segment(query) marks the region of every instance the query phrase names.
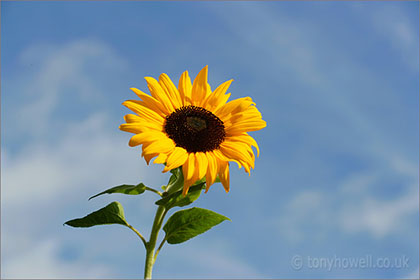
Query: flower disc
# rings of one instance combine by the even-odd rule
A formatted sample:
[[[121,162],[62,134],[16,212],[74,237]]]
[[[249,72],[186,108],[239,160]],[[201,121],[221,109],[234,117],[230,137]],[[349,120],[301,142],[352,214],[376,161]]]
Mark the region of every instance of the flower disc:
[[[201,107],[189,105],[177,109],[171,114],[166,117],[166,122],[164,126],[165,131],[169,138],[170,138],[175,142],[176,146],[186,149],[188,153],[203,152],[208,152],[217,149],[223,141],[226,135],[223,123],[219,118],[209,111]]]

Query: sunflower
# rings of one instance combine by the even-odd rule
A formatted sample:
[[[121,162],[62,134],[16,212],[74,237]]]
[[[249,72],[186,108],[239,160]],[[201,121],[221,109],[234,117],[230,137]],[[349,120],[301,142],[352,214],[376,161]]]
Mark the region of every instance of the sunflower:
[[[142,154],[148,165],[152,158],[156,157],[154,164],[166,164],[163,173],[181,166],[184,177],[183,195],[187,194],[189,187],[199,180],[205,177],[206,181],[206,193],[218,175],[225,190],[229,192],[229,161],[236,162],[241,169],[242,165],[249,175],[250,169],[254,167],[255,156],[251,146],[255,147],[259,156],[259,149],[257,143],[247,132],[259,130],[265,127],[266,123],[250,97],[240,98],[227,102],[231,93],[225,94],[233,79],[223,83],[213,91],[207,81],[208,73],[207,65],[199,73],[192,83],[187,70],[182,74],[177,88],[166,73],[161,74],[158,81],[151,77],[145,77],[151,96],[135,88],[131,88],[141,100],[127,100],[122,104],[131,110],[136,114],[127,114],[124,118],[126,123],[120,125],[121,130],[136,134],[129,140],[129,146],[142,145]]]

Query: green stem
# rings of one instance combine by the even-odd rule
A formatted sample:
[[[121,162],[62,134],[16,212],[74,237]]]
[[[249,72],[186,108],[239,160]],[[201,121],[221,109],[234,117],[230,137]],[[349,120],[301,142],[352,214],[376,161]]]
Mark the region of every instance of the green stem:
[[[156,190],[152,188],[150,188],[146,186],[146,188],[145,189],[149,191],[153,192],[161,196],[162,196],[162,193],[161,192]]]
[[[167,237],[166,235],[165,238],[164,238],[156,251],[155,255],[154,256],[155,260],[156,259],[161,249],[166,241]]]
[[[164,217],[167,211],[164,210],[166,210],[164,206],[159,206],[156,213],[151,232],[149,242],[147,242],[146,249],[146,257],[145,266],[144,279],[151,279],[152,275],[152,270],[155,260],[155,256],[154,256],[156,244],[157,239],[159,231],[162,225]]]
[[[128,227],[137,234],[142,241],[145,247],[147,248],[147,243],[145,239],[140,233],[139,231],[138,231],[133,227],[129,224],[128,223],[126,224],[127,226]]]

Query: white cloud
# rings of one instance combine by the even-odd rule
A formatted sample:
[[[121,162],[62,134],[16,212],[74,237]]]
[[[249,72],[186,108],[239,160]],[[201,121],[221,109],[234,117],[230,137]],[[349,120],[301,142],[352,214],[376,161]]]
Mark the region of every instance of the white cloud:
[[[100,84],[95,78],[95,74],[100,73],[106,76],[114,76],[117,71],[128,71],[128,63],[106,44],[91,40],[78,40],[60,46],[48,45],[37,45],[28,47],[20,57],[22,65],[36,63],[40,69],[32,73],[24,73],[21,78],[25,82],[9,88],[11,92],[3,92],[4,95],[18,94],[20,101],[17,107],[9,111],[15,113],[18,122],[11,122],[13,117],[8,118],[3,127],[9,137],[4,141],[11,146],[13,137],[25,138],[18,150],[11,153],[2,146],[2,202],[6,205],[23,204],[30,200],[48,200],[65,190],[74,190],[79,187],[99,185],[108,182],[119,182],[122,178],[135,180],[144,165],[140,158],[139,151],[126,146],[130,135],[118,131],[118,122],[110,119],[109,113],[98,108],[88,114],[81,109],[74,110],[75,118],[61,119],[59,110],[66,107],[77,108],[80,104],[59,104],[71,87],[72,93],[85,101],[81,104],[99,103],[98,97],[110,95],[106,92],[102,92]]]
[[[417,214],[419,210],[417,175],[411,176],[411,181],[405,185],[400,185],[402,193],[390,199],[378,198],[372,190],[373,186],[379,182],[381,175],[361,173],[350,176],[343,180],[337,189],[333,189],[327,192],[323,191],[305,190],[297,193],[294,198],[281,209],[282,217],[274,222],[281,235],[291,242],[297,243],[309,239],[321,239],[327,236],[329,231],[338,230],[350,234],[361,233],[368,234],[377,240],[391,235],[397,235],[408,230],[415,230],[415,224],[410,224],[413,216]]]
[[[395,155],[391,158],[390,163],[390,167],[394,169],[397,173],[408,176],[414,178],[418,178],[419,174],[419,166],[416,164],[406,160],[400,156]]]
[[[406,65],[417,72],[419,70],[418,57],[419,40],[418,31],[413,29],[413,25],[417,22],[410,22],[410,18],[402,7],[408,8],[411,5],[415,5],[415,3],[387,3],[383,5],[378,5],[376,9],[362,9],[363,5],[355,5],[353,6],[359,15],[363,15],[369,22],[377,34],[386,40],[387,44],[391,46]],[[366,15],[366,10],[372,11]],[[419,8],[414,6],[411,8]]]
[[[338,181],[327,181],[327,185],[340,184],[340,188],[335,188],[330,191],[308,191],[319,186],[296,186],[297,189],[306,189],[296,194],[295,198],[281,208],[280,221],[277,216],[273,222],[278,225],[280,231],[289,241],[298,242],[308,237],[321,238],[326,236],[327,231],[339,229],[347,233],[366,232],[377,238],[398,233],[400,226],[407,226],[405,218],[418,212],[418,200],[414,186],[418,180],[418,165],[412,162],[412,156],[395,144],[405,141],[400,134],[391,134],[387,122],[363,108],[365,104],[359,98],[365,98],[372,88],[385,91],[382,98],[391,104],[402,104],[401,93],[387,89],[385,78],[371,71],[364,60],[354,61],[350,55],[340,48],[340,43],[330,39],[316,22],[304,19],[298,22],[280,10],[272,11],[266,5],[253,4],[245,4],[225,9],[213,10],[241,42],[259,53],[267,54],[272,59],[272,63],[280,68],[286,68],[319,95],[313,99],[312,92],[302,95],[305,99],[293,99],[297,93],[285,94],[283,98],[290,98],[309,108],[321,108],[328,113],[328,118],[335,117],[337,122],[317,116],[303,114],[289,119],[308,134],[308,142],[304,142],[303,149],[319,144],[330,151],[353,153],[361,159],[376,165],[372,170],[365,170]],[[413,55],[413,48],[419,49],[410,23],[401,11],[389,9],[374,15],[375,24],[384,29],[387,37],[396,42],[398,49]],[[397,179],[405,178],[400,187],[402,194],[390,200],[375,197],[371,190],[374,185],[379,184],[382,174],[393,174]],[[351,92],[339,83],[348,84],[349,74],[362,83]],[[353,138],[342,138],[338,135],[344,127],[349,131]],[[342,69],[344,74],[336,79],[330,79],[335,69]],[[331,138],[318,131],[330,126]],[[337,58],[329,64],[322,60],[323,56]],[[308,150],[303,150],[301,161],[308,161]],[[278,81],[285,82],[277,77],[266,77],[274,84]],[[239,14],[235,17],[230,16],[233,9]],[[308,125],[308,117],[314,125]],[[355,148],[354,142],[362,144]],[[317,43],[326,39],[324,44]],[[393,21],[389,20],[388,16],[392,16]],[[320,231],[314,233],[314,228]],[[363,215],[363,219],[356,216]],[[312,101],[317,103],[307,104]]]
[[[391,234],[398,234],[414,226],[409,224],[408,218],[418,213],[419,209],[418,168],[415,163],[409,161],[400,156],[385,153],[381,156],[386,159],[386,172],[392,174],[398,178],[404,178],[405,183],[398,184],[402,193],[390,199],[381,199],[374,196],[375,193],[370,192],[371,187],[378,183],[382,175],[378,173],[362,174],[352,176],[341,184],[339,195],[352,198],[352,202],[346,202],[340,209],[338,219],[341,229],[349,233],[368,232],[376,238],[381,238]]]
[[[352,233],[362,232],[366,231],[370,233],[376,238],[380,238],[390,234],[399,233],[407,229],[407,218],[418,213],[419,206],[418,199],[419,196],[418,189],[415,184],[407,193],[389,201],[379,200],[372,197],[364,197],[360,199],[362,200],[354,205],[347,205],[341,209],[341,213],[339,217],[340,224],[343,230]]]
[[[12,151],[2,147],[2,175],[1,179],[2,227],[2,277],[11,278],[44,278],[105,277],[111,271],[103,266],[81,260],[61,260],[57,253],[62,246],[65,232],[57,230],[57,224],[51,225],[48,220],[50,215],[60,216],[62,211],[54,208],[60,200],[63,207],[72,203],[65,199],[83,191],[92,194],[98,192],[98,186],[109,187],[122,183],[136,183],[141,179],[146,182],[153,177],[155,171],[144,172],[145,161],[140,158],[140,150],[128,147],[129,134],[119,132],[115,121],[111,121],[108,113],[99,109],[78,117],[80,120],[56,119],[56,113],[60,101],[67,92],[68,87],[73,87],[82,102],[95,102],[98,91],[95,81],[90,79],[89,71],[98,66],[105,76],[112,76],[114,70],[124,67],[125,62],[103,43],[86,40],[81,40],[62,46],[30,47],[21,58],[24,63],[39,62],[40,70],[30,74],[22,75],[22,79],[31,83],[23,83],[19,107],[15,108],[16,116],[20,117],[17,122],[11,122],[12,117],[2,121],[8,137],[25,135],[25,141]],[[9,137],[6,142],[13,146]],[[13,92],[3,92],[4,96]],[[53,235],[61,232],[63,236]],[[68,104],[74,106],[78,104]]]
[[[18,131],[28,133],[32,136],[44,135],[49,128],[50,121],[48,120],[65,94],[73,95],[85,102],[94,102],[95,98],[99,98],[102,88],[94,77],[100,76],[102,80],[101,74],[106,73],[111,76],[120,71],[127,71],[127,63],[108,46],[98,41],[90,40],[78,40],[59,47],[48,45],[37,45],[27,48],[20,57],[20,64],[24,66],[29,65],[36,65],[35,70],[29,70],[20,77],[20,81],[13,90],[23,99],[15,115]],[[5,94],[13,94],[9,92]]]
[[[412,26],[409,21],[409,17],[406,15],[402,9],[395,5],[384,5],[374,13],[372,17],[373,23],[378,32],[380,32],[384,37],[388,39],[390,44],[403,53],[407,52],[413,55],[417,53],[416,49],[418,49],[418,35],[412,28]],[[413,57],[411,58],[415,61]]]
[[[319,87],[327,85],[329,80],[318,67],[315,52],[311,43],[310,38],[311,26],[305,20],[297,21],[284,14],[279,11],[274,12],[265,5],[258,3],[245,3],[240,5],[228,6],[224,9],[213,9],[214,13],[224,21],[226,28],[230,29],[234,36],[239,38],[244,45],[251,49],[255,49],[256,53],[260,52],[269,55],[280,70],[287,66],[287,71],[293,72],[305,84],[315,87]],[[273,76],[278,80],[277,72],[273,71]],[[236,63],[249,63],[245,59]],[[230,13],[236,13],[235,17]]]
[[[329,229],[334,214],[327,205],[330,205],[329,196],[322,192],[316,191],[305,190],[300,192],[291,200],[287,203],[281,211],[282,214],[279,219],[275,221],[279,230],[279,233],[289,242],[296,244],[306,239],[311,238],[316,240],[322,238]],[[308,228],[314,228],[317,230],[308,231]]]
[[[167,248],[159,257],[159,263],[165,263],[166,270],[163,270],[155,275],[161,278],[178,278],[193,277],[198,274],[203,278],[239,278],[244,279],[248,278],[259,279],[266,278],[260,273],[249,263],[243,260],[238,256],[232,253],[233,248],[228,242],[217,240],[209,241],[207,238],[207,242],[195,242],[195,244],[185,244],[179,245],[184,247],[180,250],[177,244],[172,248]],[[172,266],[183,267],[174,274],[171,269]],[[185,271],[180,275],[178,271]],[[164,245],[169,247],[170,245]]]
[[[2,278],[9,278],[34,279],[50,279],[79,278],[102,278],[109,277],[110,271],[104,264],[98,264],[89,266],[81,260],[64,262],[59,260],[57,253],[59,245],[59,242],[54,240],[47,240],[37,243],[33,243],[27,251],[15,258],[7,258],[2,264]]]
[[[116,135],[109,131],[108,118],[103,114],[93,114],[83,121],[76,124],[63,124],[63,132],[59,141],[52,144],[41,142],[34,142],[24,147],[18,154],[10,156],[6,150],[3,162],[2,191],[2,205],[23,205],[30,201],[36,200],[40,202],[49,200],[64,192],[75,192],[79,189],[88,186],[96,186],[117,183],[122,180],[138,180],[136,173],[141,172],[141,161],[138,150],[129,149],[127,145],[128,135]]]
[[[366,173],[362,173],[354,174],[342,182],[340,189],[344,194],[355,195],[363,195],[369,188],[369,186],[373,185],[375,181],[377,178],[377,174],[370,173],[364,172]]]

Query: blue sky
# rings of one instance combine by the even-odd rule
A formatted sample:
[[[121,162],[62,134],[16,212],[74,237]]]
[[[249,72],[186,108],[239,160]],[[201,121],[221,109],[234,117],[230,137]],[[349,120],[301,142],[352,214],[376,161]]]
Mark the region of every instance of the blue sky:
[[[124,100],[135,98],[129,87],[147,90],[144,77],[167,73],[175,82],[186,69],[194,77],[203,66],[209,65],[209,81],[212,88],[233,77],[232,98],[252,96],[268,125],[262,131],[251,133],[260,144],[261,154],[250,177],[233,163],[231,170],[231,192],[226,194],[219,183],[195,202],[196,206],[211,209],[232,219],[206,233],[181,245],[165,245],[155,265],[154,278],[419,278],[419,25],[418,2],[95,2],[1,2],[1,211],[1,260],[2,278],[135,278],[143,275],[144,251],[137,237],[127,229],[119,226],[105,226],[83,230],[62,226],[63,221],[84,215],[116,200],[124,204],[127,220],[147,236],[155,210],[153,193],[136,197],[117,195],[100,197],[88,202],[88,197],[116,184],[142,182],[155,188],[167,183],[168,175],[161,175],[162,166],[145,164],[138,148],[128,148],[129,134],[119,131],[118,127],[128,110],[120,105]],[[369,255],[375,261],[408,259],[408,266],[397,268],[315,267],[311,259],[359,260]],[[298,269],[291,264],[296,256],[302,257],[302,267]]]

